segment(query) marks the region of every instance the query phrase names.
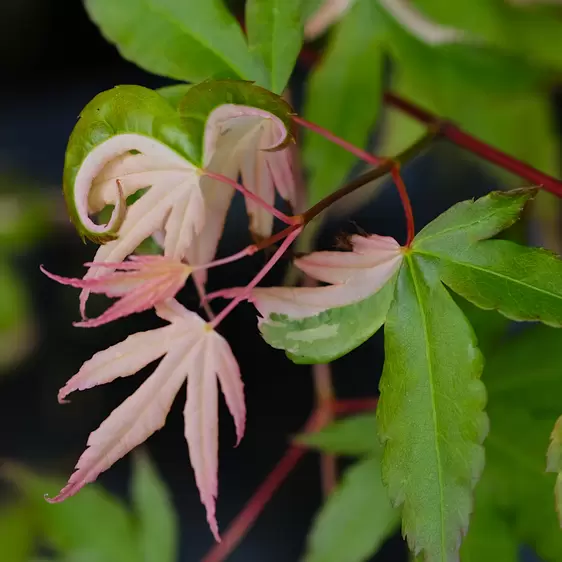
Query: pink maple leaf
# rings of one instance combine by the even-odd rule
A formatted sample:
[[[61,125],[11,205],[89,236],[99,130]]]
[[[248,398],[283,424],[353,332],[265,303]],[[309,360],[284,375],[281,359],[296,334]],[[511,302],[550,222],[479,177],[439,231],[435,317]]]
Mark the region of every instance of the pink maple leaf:
[[[41,270],[50,278],[60,283],[92,292],[104,294],[110,297],[122,297],[97,318],[81,321],[73,325],[80,327],[96,327],[110,322],[122,317],[151,309],[158,303],[174,297],[184,285],[191,272],[191,268],[180,261],[162,256],[130,256],[128,261],[117,263],[85,263],[89,268],[102,268],[102,274],[97,277],[80,279],[63,277],[48,272],[41,265]],[[85,301],[81,301],[81,311],[83,319]]]
[[[256,307],[264,319],[274,313],[284,314],[293,319],[316,315],[327,309],[345,306],[364,299],[380,290],[399,268],[403,258],[403,249],[394,238],[376,235],[364,236],[354,235],[351,239],[353,251],[349,252],[331,251],[316,252],[295,260],[295,265],[313,279],[331,284],[323,287],[260,287],[253,290],[248,298]],[[208,299],[219,297],[232,298],[245,293],[244,288],[232,288],[209,294]]]
[[[215,511],[215,506],[218,489],[218,381],[235,424],[238,445],[243,436],[246,416],[243,387],[238,365],[227,342],[196,314],[186,309],[175,300],[171,299],[156,306],[157,315],[169,322],[167,326],[150,331],[138,333],[111,347],[94,355],[59,392],[59,401],[64,402],[68,394],[112,381],[116,378],[130,376],[157,359],[164,356],[152,375],[129,397],[88,437],[87,448],[77,462],[76,469],[65,486],[56,497],[47,499],[51,503],[58,503],[70,497],[163,426],[174,399],[183,383],[187,378],[187,398],[184,411],[186,436],[192,466],[202,502],[206,509],[208,522],[216,541],[220,540]]]

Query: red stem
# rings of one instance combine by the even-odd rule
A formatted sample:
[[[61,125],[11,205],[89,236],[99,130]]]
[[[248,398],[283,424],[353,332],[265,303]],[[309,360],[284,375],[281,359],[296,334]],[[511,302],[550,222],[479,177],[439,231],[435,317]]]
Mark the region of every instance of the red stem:
[[[260,206],[265,210],[283,222],[288,225],[294,225],[301,224],[302,220],[300,216],[292,217],[288,216],[271,205],[239,183],[224,175],[206,170],[202,170],[201,173],[206,176],[229,185]]]
[[[334,405],[334,410],[337,415],[345,415],[375,410],[378,402],[378,398],[363,398],[365,399],[360,399],[338,400]]]
[[[222,536],[221,542],[216,544],[201,562],[223,562],[236,547],[254,523],[274,494],[283,483],[304,455],[307,449],[295,446],[291,446],[279,462],[262,483]],[[321,416],[315,411],[305,426],[305,431],[313,431],[318,429],[322,421]]]
[[[442,136],[454,144],[518,176],[527,180],[533,184],[562,198],[562,181],[542,172],[514,157],[488,144],[464,131],[456,125],[435,115],[411,102],[391,92],[387,92],[384,97],[385,102],[420,122],[429,125],[436,125],[439,129]],[[299,58],[307,67],[311,67],[319,60],[319,53],[305,46],[301,53]]]
[[[399,193],[404,210],[407,224],[407,239],[406,246],[409,246],[414,237],[415,233],[413,214],[411,203],[408,196],[406,188],[400,174],[400,162],[392,159],[376,157],[368,152],[363,150],[348,142],[326,129],[316,124],[310,122],[296,115],[291,118],[298,124],[324,137],[334,143],[342,147],[359,158],[374,166],[387,165],[389,168]],[[303,214],[306,222],[310,210]]]
[[[280,461],[269,474],[228,527],[220,543],[216,543],[201,562],[223,562],[242,540],[273,496],[299,462],[306,452],[305,446],[292,445],[287,451]],[[349,414],[376,409],[378,399],[374,398],[339,400],[332,404],[333,411],[340,414]],[[324,409],[318,408],[310,417],[302,432],[314,432],[320,430],[327,422],[331,416]]]
[[[400,173],[400,168],[397,166],[391,169],[391,174],[398,191],[405,213],[407,225],[407,237],[406,246],[409,247],[413,240],[415,235],[415,226],[413,212],[410,200],[403,180]]]
[[[299,235],[302,230],[302,227],[296,227],[293,231],[289,233],[285,239],[267,263],[245,288],[246,289],[237,296],[217,315],[215,319],[210,322],[210,325],[214,330],[226,316],[241,302],[247,299],[253,289],[281,258],[294,240]]]
[[[453,123],[443,120],[409,101],[389,92],[385,94],[385,102],[413,118],[425,124],[437,126],[441,135],[453,143],[490,162],[521,177],[562,198],[562,181],[541,172],[535,168],[476,138],[463,130]]]
[[[359,158],[375,166],[381,164],[387,160],[386,158],[379,158],[361,149],[339,137],[330,131],[314,123],[308,121],[297,115],[293,115],[292,118],[296,123],[317,133],[333,143],[338,145]]]

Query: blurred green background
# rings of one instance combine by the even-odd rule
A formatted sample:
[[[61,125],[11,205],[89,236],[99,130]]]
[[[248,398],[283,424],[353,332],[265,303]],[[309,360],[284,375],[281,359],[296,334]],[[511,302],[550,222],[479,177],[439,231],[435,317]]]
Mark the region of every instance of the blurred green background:
[[[97,331],[77,330],[70,325],[78,317],[77,294],[52,283],[39,273],[39,263],[62,275],[80,276],[95,247],[82,244],[67,219],[60,185],[66,140],[82,107],[100,91],[125,82],[157,87],[171,83],[125,62],[89,20],[79,0],[1,0],[0,5],[0,319],[0,561],[5,562],[53,561],[76,562],[193,562],[201,559],[212,544],[196,491],[182,433],[181,404],[175,404],[166,428],[150,439],[143,452],[122,461],[70,501],[51,507],[42,496],[57,491],[84,447],[88,433],[151,372],[76,396],[68,406],[57,405],[56,391],[95,352],[155,323],[148,313]],[[478,137],[559,178],[561,173],[562,75],[562,2],[531,0],[357,0],[348,4],[335,25],[309,42],[291,80],[291,99],[305,116],[357,144],[389,156],[410,145],[423,131],[417,123],[381,104],[385,87],[457,123]],[[466,307],[489,362],[483,379],[489,388],[492,431],[487,442],[488,467],[476,492],[476,511],[462,561],[471,561],[562,560],[562,538],[554,510],[552,475],[543,473],[549,432],[562,409],[562,336],[559,331],[533,326],[513,327],[496,315]],[[249,415],[247,436],[235,451],[228,418],[221,416],[221,463],[218,517],[223,530],[271,469],[304,422],[313,403],[308,367],[295,366],[260,340],[251,307],[239,307],[222,328],[240,361],[246,385]],[[254,529],[230,558],[236,562],[296,562],[305,556],[309,562],[402,561],[408,556],[398,533],[382,547],[368,532],[373,514],[365,510],[350,532],[338,533],[342,521],[330,514],[356,509],[344,499],[351,477],[342,480],[343,508],[331,507],[314,522],[321,503],[317,456],[310,454],[268,507]],[[404,170],[419,229],[454,202],[525,183],[442,141]],[[400,200],[386,181],[366,188],[333,209],[321,228],[317,248],[332,248],[337,234],[361,230],[404,238]],[[310,199],[315,201],[364,168],[351,156],[318,137],[305,136],[303,150]],[[334,378],[340,397],[375,396],[383,360],[382,333],[334,364]],[[507,236],[561,251],[560,201],[542,192],[523,222]],[[211,274],[210,290],[246,282],[262,262],[262,255]],[[243,208],[236,200],[219,253],[226,255],[248,243]],[[335,559],[339,550],[319,548],[319,536],[334,539],[349,558]],[[310,17],[322,6],[322,0],[302,0]],[[194,308],[198,297],[188,288],[181,300]],[[266,281],[279,284],[284,273],[282,264]],[[243,2],[229,2],[233,10],[242,17]],[[367,535],[362,552],[348,553]]]

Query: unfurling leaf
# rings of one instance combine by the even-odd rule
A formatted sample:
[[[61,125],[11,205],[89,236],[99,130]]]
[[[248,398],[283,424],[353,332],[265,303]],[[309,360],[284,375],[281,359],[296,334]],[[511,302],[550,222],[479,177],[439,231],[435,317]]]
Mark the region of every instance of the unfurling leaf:
[[[302,0],[248,0],[246,4],[246,23],[248,39],[250,49],[259,53],[271,75],[271,90],[276,93],[282,93],[290,77],[296,60],[301,48],[303,39],[303,31]]]
[[[340,455],[361,456],[367,455],[380,457],[381,447],[377,433],[376,418],[375,414],[363,414],[336,421],[316,432],[299,435],[295,441],[300,444],[318,449],[324,452]]]
[[[68,143],[64,176],[64,191],[70,215],[80,234],[104,245],[98,249],[94,262],[119,263],[152,236],[159,236],[165,255],[178,259],[188,259],[191,264],[200,265],[213,260],[235,188],[200,173],[203,168],[235,180],[240,172],[248,189],[273,205],[276,191],[293,205],[297,197],[288,144],[291,140],[290,129],[292,108],[278,96],[251,83],[231,80],[210,80],[187,88],[180,85],[158,93],[139,86],[120,86],[99,94],[84,109]],[[273,216],[248,199],[247,207],[252,219],[251,229],[263,236],[268,236],[273,226]],[[89,216],[111,205],[115,207],[107,224],[96,224]],[[86,279],[95,278],[102,271],[98,268],[88,272]],[[204,281],[205,271],[196,273],[199,280]],[[84,309],[87,293],[83,293],[81,305]]]
[[[411,256],[400,272],[394,301],[389,311],[385,328],[385,364],[380,385],[381,395],[377,411],[380,435],[384,445],[382,472],[392,503],[403,508],[403,530],[414,553],[424,552],[426,562],[457,560],[462,537],[466,533],[472,506],[472,490],[484,466],[484,452],[482,444],[488,429],[487,418],[483,410],[486,399],[485,389],[480,380],[483,362],[471,328],[464,316],[440,282],[433,267]]]
[[[122,56],[150,72],[179,80],[194,82],[220,75],[256,81],[267,87],[268,75],[260,61],[250,53],[240,26],[221,0],[118,0],[86,0],[85,4],[91,18],[100,28],[105,37],[117,46]]]
[[[400,519],[400,512],[393,508],[381,479],[380,459],[374,458],[361,461],[347,470],[341,482],[328,499],[317,516],[310,534],[305,562],[362,562],[376,552],[384,542],[397,530]]]
[[[136,454],[133,467],[132,482],[132,495],[134,507],[139,521],[138,530],[138,539],[142,553],[142,562],[173,562],[177,561],[179,542],[179,527],[172,501],[163,481],[157,472],[154,465],[144,450]]]

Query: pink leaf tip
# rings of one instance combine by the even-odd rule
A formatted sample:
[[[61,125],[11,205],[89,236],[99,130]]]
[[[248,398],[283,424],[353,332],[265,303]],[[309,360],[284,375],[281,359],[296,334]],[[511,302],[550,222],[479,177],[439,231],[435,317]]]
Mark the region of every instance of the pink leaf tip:
[[[127,261],[120,263],[91,263],[87,264],[90,268],[99,267],[110,267],[118,270],[107,273],[94,277],[87,276],[83,279],[62,277],[48,272],[41,265],[41,271],[50,278],[59,283],[82,289],[80,300],[80,312],[83,320],[74,323],[74,326],[88,328],[97,327],[132,314],[148,310],[158,303],[174,297],[183,286],[191,272],[191,268],[179,260],[161,256],[133,256]],[[97,318],[85,319],[85,304],[90,292],[104,294],[110,297],[120,297],[118,301],[111,306]]]

